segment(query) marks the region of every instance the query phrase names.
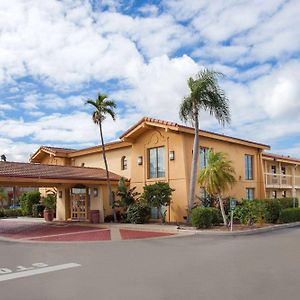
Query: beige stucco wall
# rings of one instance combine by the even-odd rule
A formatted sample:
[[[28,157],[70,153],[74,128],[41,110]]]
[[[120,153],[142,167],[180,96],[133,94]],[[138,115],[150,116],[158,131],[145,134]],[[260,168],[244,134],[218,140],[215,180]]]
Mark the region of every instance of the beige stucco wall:
[[[166,131],[163,129],[150,130],[141,135],[133,142],[131,160],[131,187],[136,186],[138,191],[142,193],[144,184],[150,184],[159,180],[169,182],[170,186],[175,189],[172,199],[170,210],[167,214],[167,219],[173,222],[182,222],[187,210],[187,205],[193,144],[194,139],[193,135],[184,133],[177,133],[173,131]],[[255,198],[262,198],[264,193],[262,167],[260,161],[260,156],[261,150],[251,147],[231,143],[203,137],[200,137],[200,146],[211,148],[215,151],[221,151],[228,154],[228,159],[232,160],[236,175],[237,182],[230,191],[224,194],[224,196],[232,196],[241,199],[245,197],[246,193],[246,188],[255,188]],[[166,151],[165,155],[166,159],[165,164],[166,175],[164,178],[148,179],[148,148],[164,146]],[[245,180],[244,158],[245,154],[253,155],[253,164],[254,180]],[[175,160],[170,162],[169,158],[169,151],[175,151]],[[137,165],[138,156],[143,156],[143,165]],[[200,185],[196,186],[196,195],[200,194]],[[198,159],[198,164],[200,167],[200,162]]]
[[[109,170],[119,175],[129,179],[131,171],[131,147],[122,147],[124,148],[110,150],[106,152],[108,163]],[[83,162],[85,167],[96,167],[105,168],[103,157],[101,152],[97,152],[99,153],[95,153],[72,158],[71,162],[73,166],[82,166]],[[121,159],[123,156],[127,156],[127,170],[121,170]]]

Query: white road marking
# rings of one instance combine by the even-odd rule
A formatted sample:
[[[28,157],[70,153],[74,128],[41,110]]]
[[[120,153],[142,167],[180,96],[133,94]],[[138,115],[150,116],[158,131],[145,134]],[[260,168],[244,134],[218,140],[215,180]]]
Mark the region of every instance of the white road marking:
[[[31,270],[18,272],[19,273],[13,273],[2,275],[0,275],[0,282],[14,279],[31,276],[45,273],[62,270],[72,268],[81,266],[80,264],[74,263],[66,263],[68,264],[64,264],[53,266],[45,267],[38,269]]]
[[[63,233],[48,235],[40,236],[28,237],[22,238],[19,240],[30,240],[46,238],[53,237],[64,236],[80,234],[85,233],[90,233],[103,231],[109,229],[103,228],[105,229],[96,229],[83,231],[73,232]]]

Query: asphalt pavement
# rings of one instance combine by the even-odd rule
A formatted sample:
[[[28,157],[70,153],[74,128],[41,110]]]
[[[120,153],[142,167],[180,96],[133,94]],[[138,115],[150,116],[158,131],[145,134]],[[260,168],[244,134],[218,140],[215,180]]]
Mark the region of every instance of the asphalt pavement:
[[[0,241],[0,300],[16,299],[25,300],[103,299],[107,300],[124,299],[171,299],[232,300],[236,299],[293,300],[300,299],[300,228],[292,228],[278,231],[248,236],[207,236],[195,235],[143,240],[90,242],[62,244],[50,243],[27,243]]]

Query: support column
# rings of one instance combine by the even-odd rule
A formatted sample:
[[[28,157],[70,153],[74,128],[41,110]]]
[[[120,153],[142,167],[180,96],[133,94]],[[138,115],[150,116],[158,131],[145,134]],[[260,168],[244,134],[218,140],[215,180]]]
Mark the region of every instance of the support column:
[[[56,210],[56,220],[63,221],[67,220],[67,216],[69,209],[68,210],[70,200],[69,197],[68,189],[65,188],[65,187],[61,187],[57,189],[57,193]]]

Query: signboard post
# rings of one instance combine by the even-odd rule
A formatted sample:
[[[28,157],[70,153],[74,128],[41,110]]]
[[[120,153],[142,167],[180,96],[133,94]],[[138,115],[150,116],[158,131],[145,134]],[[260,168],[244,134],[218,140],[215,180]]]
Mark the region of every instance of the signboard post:
[[[233,230],[233,214],[236,207],[236,200],[232,198],[230,199],[230,203],[231,219],[230,223],[231,233]]]

